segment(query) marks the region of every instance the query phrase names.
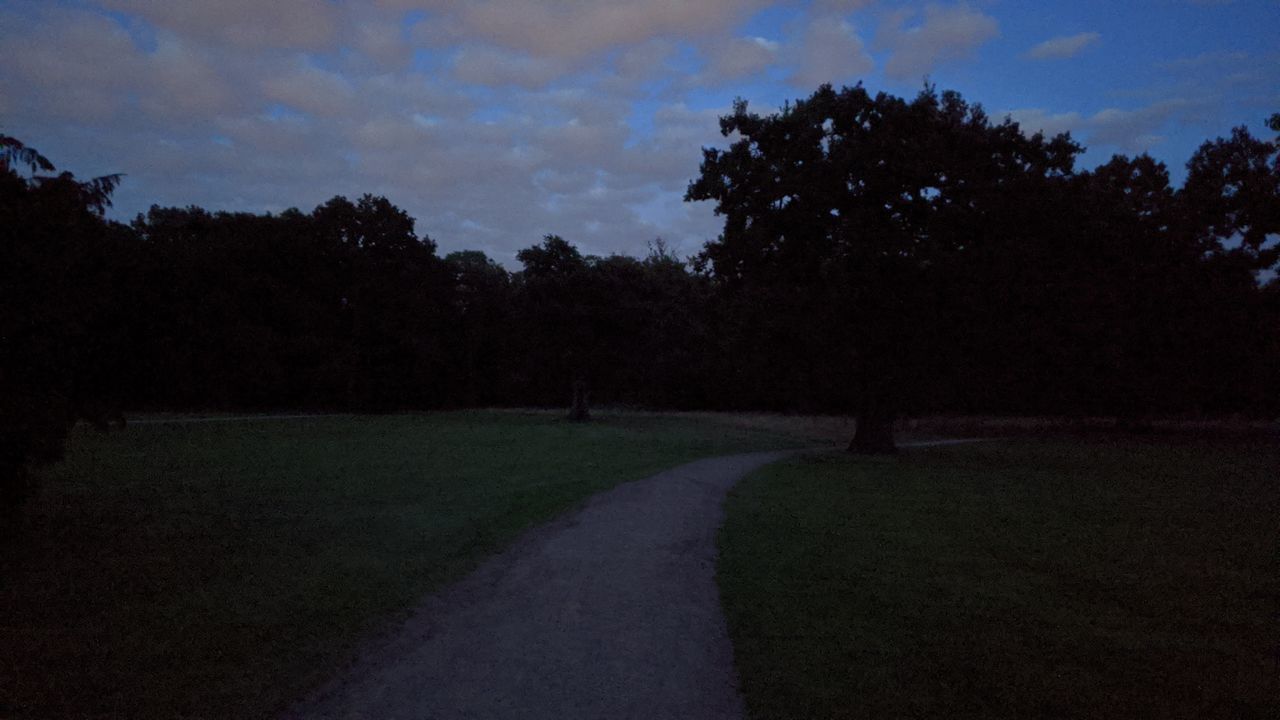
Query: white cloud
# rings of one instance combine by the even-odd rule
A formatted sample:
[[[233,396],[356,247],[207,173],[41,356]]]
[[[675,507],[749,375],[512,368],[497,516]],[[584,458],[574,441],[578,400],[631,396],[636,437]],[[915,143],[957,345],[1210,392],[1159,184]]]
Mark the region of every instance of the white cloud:
[[[900,80],[918,79],[926,75],[941,62],[961,59],[969,56],[980,46],[999,36],[998,24],[995,19],[964,3],[946,6],[931,4],[926,6],[919,22],[908,25],[914,14],[908,10],[892,14],[884,20],[876,41],[891,52],[884,71],[889,77]]]
[[[485,42],[503,48],[540,57],[553,57],[581,61],[598,52],[640,43],[655,37],[691,38],[720,33],[767,4],[762,0],[702,0],[695,2],[680,0],[598,0],[589,3],[567,2],[560,0],[526,0],[516,3],[500,0],[387,0],[384,4],[404,10],[422,10],[429,14],[417,36],[437,42],[464,40]]]
[[[546,59],[520,55],[489,46],[463,47],[453,58],[453,75],[462,82],[496,87],[515,86],[526,88],[536,88],[544,86],[569,71],[563,63]]]
[[[1065,59],[1075,56],[1087,47],[1099,41],[1102,36],[1096,32],[1086,32],[1073,35],[1056,37],[1035,45],[1027,52],[1027,56],[1033,59]]]
[[[240,94],[223,75],[216,58],[175,38],[162,36],[155,51],[145,59],[146,77],[141,81],[150,85],[139,99],[140,107],[151,114],[179,119],[214,116],[234,112],[243,107]]]
[[[786,45],[784,53],[789,65],[793,70],[788,82],[801,87],[811,89],[823,83],[838,85],[845,82],[854,81],[874,68],[874,62],[866,50],[863,41],[852,24],[838,17],[819,16],[811,19]]]
[[[708,61],[705,73],[709,77],[721,82],[749,76],[762,72],[776,61],[779,47],[778,43],[759,37],[735,37],[711,43],[704,47]]]
[[[320,69],[303,62],[298,62],[294,68],[283,73],[266,75],[261,81],[263,97],[309,114],[324,117],[335,117],[350,112],[355,95],[350,84],[342,75]]]
[[[1118,147],[1129,153],[1143,152],[1163,141],[1164,137],[1158,133],[1174,115],[1189,108],[1191,103],[1182,99],[1170,99],[1132,110],[1109,108],[1100,111],[1089,118],[1089,142]]]
[[[816,15],[827,15],[846,14],[869,7],[874,4],[875,0],[814,0],[812,7]]]
[[[397,19],[390,21],[374,21],[358,23],[351,30],[351,45],[365,56],[377,63],[380,69],[389,70],[399,70],[408,66],[412,58],[413,49],[405,39],[405,33]]]
[[[9,30],[0,36],[0,80],[7,88],[7,94],[24,98],[31,111],[53,120],[75,119],[85,122],[105,121],[123,111],[128,103],[123,96],[132,83],[144,72],[145,62],[129,35],[115,23],[93,14],[58,12],[27,18],[14,15],[0,16],[0,27]]]
[[[333,49],[341,23],[341,10],[336,4],[325,0],[221,0],[217,2],[182,2],[171,0],[98,0],[104,7],[133,14],[156,26],[184,36],[207,42],[224,43],[243,48],[271,48],[316,51]]]
[[[725,145],[717,124],[731,91],[740,90],[767,111],[797,86],[808,92],[821,82],[850,83],[877,69],[864,41],[871,0],[823,0],[785,5],[782,41],[751,36],[744,26],[763,0],[604,0],[585,4],[560,0],[381,0],[200,3],[151,0],[89,0],[64,5],[32,0],[13,0],[0,6],[0,103],[4,132],[20,137],[79,174],[128,173],[116,202],[122,216],[156,203],[254,211],[312,207],[335,194],[380,193],[410,212],[443,249],[480,248],[505,261],[547,232],[558,232],[592,252],[639,252],[658,234],[690,253],[719,229],[708,203],[684,204],[679,198],[698,170],[702,145]],[[914,79],[941,63],[966,56],[999,31],[975,4],[934,5],[885,17],[875,44],[889,57],[888,75]],[[1015,115],[1047,130],[1073,129],[1092,142],[1139,148],[1190,116],[1191,108],[1132,100],[1138,108],[1116,107],[1088,115],[1020,109]],[[1178,88],[1151,97],[1200,97]]]
[[[1077,112],[1051,113],[1039,108],[1028,108],[1011,110],[1004,113],[1016,121],[1026,133],[1041,131],[1050,136],[1069,131],[1088,146],[1102,146],[1134,154],[1148,151],[1163,141],[1162,130],[1174,117],[1196,111],[1196,104],[1183,98],[1172,98],[1134,109],[1106,108],[1090,115]]]
[[[1023,108],[1006,111],[1003,115],[1007,115],[1020,125],[1021,129],[1027,134],[1041,132],[1048,136],[1053,136],[1066,132],[1075,133],[1085,126],[1084,117],[1078,112],[1050,113],[1040,108]]]

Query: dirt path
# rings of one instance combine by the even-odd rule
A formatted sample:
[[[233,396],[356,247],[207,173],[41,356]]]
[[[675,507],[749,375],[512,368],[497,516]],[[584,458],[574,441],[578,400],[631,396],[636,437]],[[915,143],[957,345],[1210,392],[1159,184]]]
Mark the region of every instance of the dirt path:
[[[323,690],[285,715],[290,718],[738,718],[744,715],[733,668],[732,652],[715,582],[715,535],[723,516],[722,502],[728,489],[749,471],[790,454],[775,451],[697,461],[596,495],[581,511],[531,532],[462,581],[428,600],[393,638],[377,646]]]

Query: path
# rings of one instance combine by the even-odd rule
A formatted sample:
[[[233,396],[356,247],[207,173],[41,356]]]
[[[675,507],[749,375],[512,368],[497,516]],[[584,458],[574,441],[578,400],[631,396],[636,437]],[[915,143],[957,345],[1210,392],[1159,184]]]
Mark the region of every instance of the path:
[[[529,533],[460,582],[426,601],[398,633],[370,651],[329,686],[285,715],[290,718],[646,718],[742,718],[743,708],[736,684],[731,648],[715,582],[715,536],[722,519],[724,494],[744,474],[790,453],[770,452],[701,460],[594,496],[582,510]]]

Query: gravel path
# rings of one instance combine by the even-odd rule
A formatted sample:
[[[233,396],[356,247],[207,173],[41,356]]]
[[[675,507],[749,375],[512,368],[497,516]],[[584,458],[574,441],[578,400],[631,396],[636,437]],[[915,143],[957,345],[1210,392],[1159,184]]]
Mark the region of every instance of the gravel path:
[[[742,718],[744,709],[736,684],[732,653],[715,581],[715,535],[723,516],[722,502],[729,488],[748,472],[791,453],[773,451],[698,461],[598,494],[580,511],[531,532],[457,584],[428,599],[399,631],[374,647],[324,689],[286,714],[287,718],[493,718]]]

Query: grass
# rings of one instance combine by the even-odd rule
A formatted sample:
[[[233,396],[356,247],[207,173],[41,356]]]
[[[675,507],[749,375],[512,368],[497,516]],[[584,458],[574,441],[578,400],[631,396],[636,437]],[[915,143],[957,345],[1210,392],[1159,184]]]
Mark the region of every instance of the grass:
[[[744,692],[752,718],[957,717],[1275,718],[1280,706],[1280,662],[1276,616],[1280,587],[1277,522],[1280,512],[1280,448],[1261,445],[1096,441],[1024,441],[917,450],[886,460],[820,455],[772,466],[749,477],[730,495],[718,574]]]
[[[132,425],[125,431],[104,434],[82,428],[73,435],[66,460],[43,473],[43,493],[29,509],[23,536],[0,575],[0,717],[267,717],[332,673],[369,633],[384,627],[426,593],[460,575],[526,529],[562,513],[600,489],[699,457],[806,443],[791,435],[723,425],[704,419],[616,415],[578,426],[546,414],[470,412],[421,415]]]

